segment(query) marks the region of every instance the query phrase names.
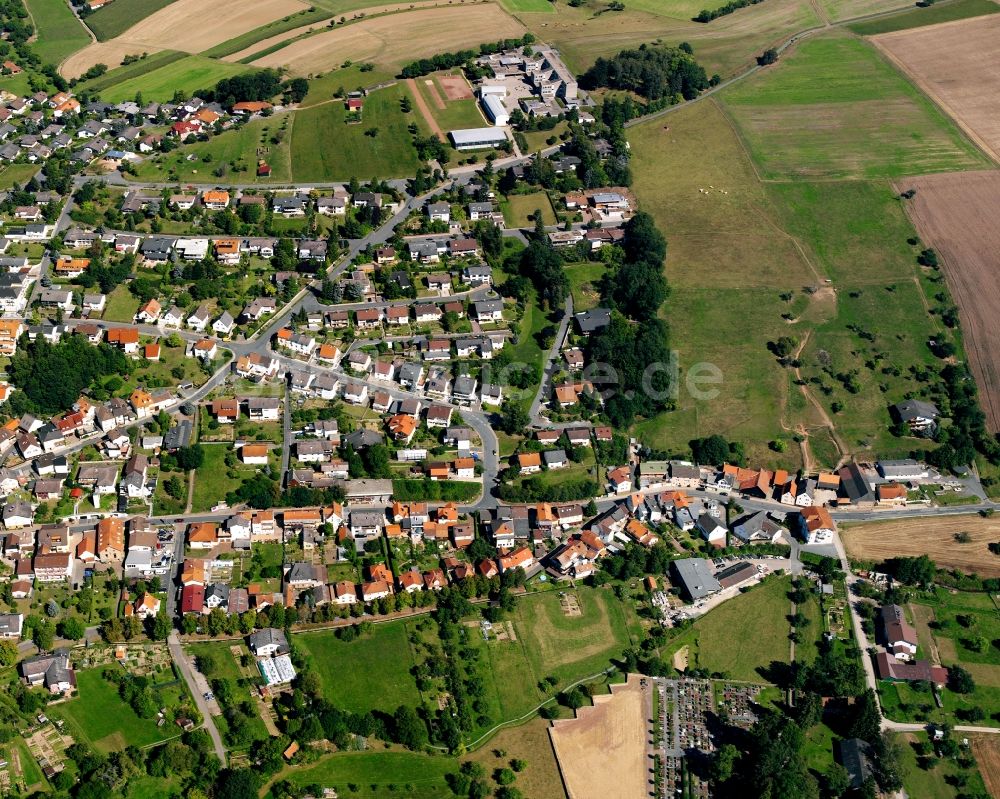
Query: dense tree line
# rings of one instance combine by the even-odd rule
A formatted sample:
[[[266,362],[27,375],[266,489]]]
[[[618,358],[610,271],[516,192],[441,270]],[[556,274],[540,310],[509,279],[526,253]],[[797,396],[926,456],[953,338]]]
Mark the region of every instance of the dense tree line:
[[[583,500],[601,494],[601,488],[595,481],[587,479],[567,481],[558,484],[548,485],[542,480],[537,477],[528,477],[519,484],[503,483],[498,487],[497,492],[498,497],[505,502],[520,503],[527,503],[543,501],[556,502]]]
[[[708,77],[703,69],[686,49],[649,47],[645,45],[636,50],[623,50],[610,59],[598,58],[595,63],[581,78],[581,85],[587,89],[608,88],[634,92],[642,97],[652,101],[679,96],[688,101],[694,98],[710,85]]]
[[[948,470],[972,463],[978,450],[993,464],[1000,463],[1000,442],[987,430],[985,416],[979,405],[977,387],[967,367],[961,364],[947,364],[941,371],[943,415],[950,415],[951,423],[938,428],[935,439],[942,445],[925,453],[927,462],[942,469]]]
[[[613,369],[617,380],[615,391],[605,400],[604,413],[615,427],[627,428],[639,417],[649,417],[672,405],[671,359],[668,326],[662,319],[654,318],[637,325],[617,312],[613,312],[610,324],[589,337],[587,362],[605,364]]]
[[[51,415],[70,408],[83,391],[99,379],[108,375],[128,375],[130,368],[129,360],[120,350],[104,343],[95,346],[88,343],[84,337],[72,334],[57,344],[51,344],[40,336],[33,343],[23,337],[9,367],[10,380],[18,389],[8,401],[8,414],[19,415],[28,412]]]
[[[641,323],[655,317],[660,307],[670,293],[663,269],[667,248],[666,240],[656,226],[652,216],[645,212],[639,212],[625,224],[622,246],[624,261],[616,272],[609,272],[602,282],[602,295],[606,305]]]
[[[466,64],[478,56],[491,54],[531,44],[535,41],[535,37],[529,32],[519,39],[507,39],[490,43],[482,43],[477,50],[468,50],[440,53],[430,58],[425,58],[408,64],[403,67],[400,73],[400,78],[416,78],[443,69],[449,69]]]
[[[706,23],[718,18],[735,12],[740,9],[763,2],[763,0],[729,0],[731,1],[716,9],[710,10],[707,9],[700,11],[698,15],[693,18],[693,22]]]
[[[266,69],[238,75],[218,81],[213,89],[203,92],[203,96],[206,100],[218,102],[227,108],[238,102],[251,101],[268,101],[282,91],[282,83],[280,74],[274,70]]]

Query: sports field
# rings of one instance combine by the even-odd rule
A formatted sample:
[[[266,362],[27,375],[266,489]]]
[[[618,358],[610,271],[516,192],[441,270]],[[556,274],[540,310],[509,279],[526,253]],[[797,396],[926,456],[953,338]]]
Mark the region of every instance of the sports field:
[[[869,562],[880,562],[886,559],[926,554],[942,568],[956,569],[986,577],[1000,577],[1000,558],[989,552],[987,544],[1000,541],[1000,520],[971,515],[965,515],[919,519],[903,519],[856,525],[846,525],[841,528],[841,536],[848,554],[853,559]],[[971,539],[969,543],[958,543],[954,537],[960,533],[967,533]]]
[[[145,101],[169,101],[177,90],[190,94],[214,86],[219,80],[253,70],[243,65],[226,63],[196,55],[186,55],[177,60],[170,60],[162,66],[151,68],[149,62],[161,54],[154,54],[149,60],[139,64],[145,64],[145,70],[137,71],[134,76],[113,84],[101,91],[101,96],[105,101],[114,103],[132,99],[140,92]]]
[[[420,164],[407,127],[415,114],[405,115],[400,109],[400,100],[406,93],[405,86],[397,85],[374,92],[365,99],[362,124],[346,124],[344,103],[335,101],[295,112],[291,138],[292,173],[297,181],[347,180],[354,175],[360,179],[398,177],[414,174]],[[331,140],[338,142],[336,147],[328,146]],[[374,136],[368,135],[368,131],[378,131]]]
[[[85,23],[91,30],[99,41],[106,41],[119,35],[148,16],[155,13],[175,0],[126,0],[126,2],[112,2],[89,15],[85,19]]]
[[[65,719],[73,735],[80,741],[102,752],[109,752],[129,746],[143,747],[173,736],[173,731],[169,727],[157,728],[155,719],[141,719],[120,697],[116,686],[103,678],[101,668],[77,670],[79,696],[51,709],[51,714]]]
[[[443,41],[451,51],[476,46],[485,41],[521,36],[526,29],[496,4],[481,5],[426,9],[372,18],[334,29],[296,41],[252,62],[255,66],[285,68],[293,75],[306,75],[336,68],[346,61],[370,61],[377,64],[398,66],[406,62],[440,53]],[[405,37],[406,47],[386,47],[387,42],[399,41]]]
[[[791,586],[791,578],[772,578],[763,584],[726,602],[697,619],[692,626],[662,649],[661,656],[669,662],[674,653],[686,647],[689,666],[726,674],[733,679],[759,682],[762,677],[761,671],[774,662],[788,663],[790,654],[788,615],[790,611],[790,604],[787,594]],[[736,629],[748,634],[733,635]]]
[[[478,101],[471,97],[460,99],[448,99],[440,80],[446,73],[434,73],[427,76],[416,78],[413,82],[438,126],[445,132],[455,129],[482,127],[488,124],[480,110]]]
[[[568,615],[561,604],[559,592],[548,592],[522,597],[513,617],[515,630],[522,640],[525,653],[536,682],[550,675],[555,676],[561,685],[598,672],[611,666],[610,660],[630,645],[627,619],[622,605],[609,590],[580,589],[569,593],[575,594],[582,614],[577,616]]]
[[[335,706],[356,712],[363,712],[376,709],[391,713],[403,704],[413,707],[421,702],[413,676],[408,672],[414,663],[407,638],[407,627],[404,623],[374,624],[372,631],[348,643],[337,639],[331,630],[296,635],[295,642],[311,657],[316,673],[320,676],[324,697]]]
[[[1000,6],[992,0],[954,0],[950,2],[940,3],[924,8],[915,8],[876,20],[857,23],[849,26],[852,31],[858,34],[868,36],[963,19],[1000,12]]]
[[[146,17],[113,39],[88,46],[64,62],[61,67],[62,74],[69,78],[78,76],[97,63],[103,63],[111,67],[120,63],[125,55],[166,50],[178,50],[190,53],[199,53],[270,22],[308,7],[299,0],[260,0],[248,8],[242,0],[215,0],[209,12],[202,0],[177,0],[160,10]]]
[[[25,0],[25,5],[30,15],[36,31],[36,40],[31,44],[31,48],[41,59],[44,64],[58,65],[67,57],[90,44],[91,40],[90,35],[74,14],[65,0]]]
[[[985,158],[933,104],[865,42],[839,33],[805,40],[775,65],[724,91],[723,96],[764,178],[776,180],[792,178],[872,178],[969,169],[988,165]]]
[[[1000,88],[1000,62],[997,43],[1000,39],[1000,16],[992,15],[876,36],[873,41],[896,64],[906,71],[922,89],[953,117],[977,144],[987,151],[995,161],[1000,162],[1000,121],[997,117],[995,99]]]

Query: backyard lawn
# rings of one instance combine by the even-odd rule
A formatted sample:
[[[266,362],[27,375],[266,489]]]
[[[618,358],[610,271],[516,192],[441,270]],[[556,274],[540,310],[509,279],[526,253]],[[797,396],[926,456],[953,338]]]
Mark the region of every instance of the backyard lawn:
[[[729,600],[696,620],[693,625],[662,649],[663,658],[669,660],[675,652],[687,646],[689,666],[706,669],[713,673],[725,673],[732,679],[760,682],[762,676],[760,672],[773,662],[788,663],[790,652],[788,615],[790,611],[790,604],[787,594],[791,586],[790,578],[773,578],[746,593]],[[752,631],[752,634],[733,635],[735,630]]]
[[[175,733],[174,727],[157,728],[155,719],[141,719],[119,696],[117,686],[104,679],[101,673],[106,668],[119,668],[111,666],[77,671],[79,697],[57,706],[52,706],[49,711],[51,715],[64,718],[74,734],[80,741],[104,752],[118,750],[130,745],[142,747],[172,737]]]
[[[223,500],[228,493],[236,489],[242,483],[242,479],[234,479],[229,476],[229,469],[225,463],[225,454],[232,449],[231,444],[203,444],[205,456],[202,466],[197,469],[195,478],[192,505],[192,512],[198,513],[210,510],[214,505]],[[252,476],[248,471],[247,476]]]
[[[536,192],[529,194],[511,194],[500,204],[508,227],[534,227],[534,213],[540,210],[543,222],[547,225],[556,225],[556,218],[548,195],[544,192]]]
[[[132,322],[140,304],[139,299],[132,294],[125,285],[119,285],[108,296],[103,318],[110,321],[123,322]]]
[[[420,697],[410,671],[413,661],[407,637],[407,627],[401,622],[374,625],[371,631],[350,642],[340,641],[331,631],[297,634],[294,642],[312,657],[316,673],[320,675],[324,697],[336,706],[356,712],[377,709],[391,713],[402,704],[413,707],[420,703]]]
[[[313,764],[291,768],[287,773],[279,774],[279,779],[287,779],[297,786],[318,784],[336,789],[339,796],[350,796],[359,799],[385,799],[402,796],[412,799],[437,799],[450,793],[444,775],[457,769],[457,762],[451,758],[400,751],[348,752],[325,755]]]

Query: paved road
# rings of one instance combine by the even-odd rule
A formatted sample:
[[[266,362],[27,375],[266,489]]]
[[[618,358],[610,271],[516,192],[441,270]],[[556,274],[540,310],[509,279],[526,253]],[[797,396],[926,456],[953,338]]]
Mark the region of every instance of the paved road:
[[[530,407],[529,415],[533,426],[542,427],[550,424],[548,420],[540,415],[541,409],[545,399],[551,395],[551,379],[556,370],[556,365],[562,345],[566,338],[568,326],[573,317],[574,309],[572,295],[568,293],[563,311],[563,316],[553,343],[548,352],[543,367],[541,382]]]
[[[204,698],[194,674],[194,667],[182,646],[177,632],[173,630],[168,639],[168,646],[172,659],[177,665],[187,685],[204,720],[203,726],[211,737],[216,754],[224,767],[227,763],[226,750],[223,744],[221,736],[216,726],[208,703]]]
[[[288,385],[286,380],[284,399],[283,428],[283,439],[280,472],[280,479],[283,487],[286,483],[289,463],[292,432],[291,398]]]

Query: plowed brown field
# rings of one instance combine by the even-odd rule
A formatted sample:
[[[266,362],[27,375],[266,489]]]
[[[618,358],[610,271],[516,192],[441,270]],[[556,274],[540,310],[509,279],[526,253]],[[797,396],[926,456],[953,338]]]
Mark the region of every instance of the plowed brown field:
[[[981,401],[990,431],[1000,432],[1000,347],[996,346],[995,332],[1000,322],[1000,226],[996,222],[1000,214],[1000,171],[931,175],[897,181],[896,186],[901,190],[916,188],[918,194],[905,206],[923,241],[938,252],[949,288],[959,308],[966,352],[981,393]]]
[[[873,36],[872,41],[894,62],[910,75],[920,87],[951,115],[973,140],[1000,163],[1000,116],[997,112],[996,99],[1000,90],[1000,14],[967,19]]]
[[[957,569],[984,577],[1000,577],[1000,558],[988,551],[987,544],[1000,541],[1000,518],[984,518],[977,515],[957,515],[944,517],[913,518],[844,526],[840,532],[847,553],[851,558],[877,562],[896,557],[906,557],[927,554],[940,568]],[[956,542],[955,535],[962,532],[968,533],[972,541],[963,544]]]

